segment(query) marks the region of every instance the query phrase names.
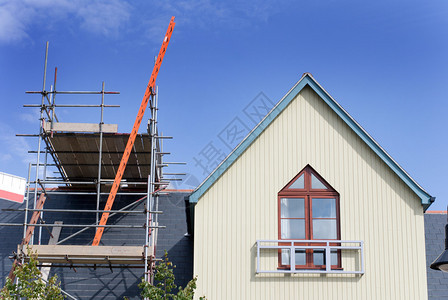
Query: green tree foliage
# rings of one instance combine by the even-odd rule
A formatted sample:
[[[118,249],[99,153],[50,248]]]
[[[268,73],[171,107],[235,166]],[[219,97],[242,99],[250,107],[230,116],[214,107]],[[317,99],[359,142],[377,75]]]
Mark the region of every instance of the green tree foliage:
[[[193,299],[194,293],[196,286],[197,277],[194,278],[183,288],[175,284],[175,278],[173,270],[176,266],[169,261],[167,253],[166,251],[163,258],[164,259],[156,264],[154,279],[157,285],[152,285],[143,279],[139,286],[142,289],[141,296],[152,300],[166,300],[170,299],[177,300],[188,300]],[[199,298],[205,300],[205,297]]]
[[[60,287],[60,282],[58,282],[56,275],[50,278],[46,284],[41,278],[41,273],[37,266],[39,262],[34,258],[33,254],[28,251],[28,255],[30,258],[29,262],[16,266],[14,273],[19,282],[16,284],[7,277],[5,286],[0,291],[0,299],[13,300],[23,297],[26,299],[52,299],[57,300],[64,299]]]

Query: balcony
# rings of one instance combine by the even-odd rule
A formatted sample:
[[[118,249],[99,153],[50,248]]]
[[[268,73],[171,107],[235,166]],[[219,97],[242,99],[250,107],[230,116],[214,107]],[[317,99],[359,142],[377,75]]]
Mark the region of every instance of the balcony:
[[[257,252],[256,273],[307,273],[316,274],[320,273],[329,274],[353,274],[364,275],[364,254],[363,241],[327,240],[256,240]],[[305,265],[314,259],[316,266],[310,267]],[[303,261],[304,267],[300,261]]]

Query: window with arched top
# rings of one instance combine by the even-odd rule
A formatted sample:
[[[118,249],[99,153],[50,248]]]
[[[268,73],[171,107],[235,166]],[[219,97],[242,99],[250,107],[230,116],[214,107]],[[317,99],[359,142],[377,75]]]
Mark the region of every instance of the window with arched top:
[[[294,246],[315,246],[315,249],[307,248],[296,248],[295,253],[295,261],[296,269],[305,268],[316,269],[325,268],[326,260],[325,251],[316,247],[323,245],[330,240],[335,240],[331,245],[337,246],[336,240],[340,239],[340,220],[339,195],[337,191],[310,166],[308,164],[304,169],[291,180],[278,194],[278,210],[279,214],[278,227],[278,236],[279,240],[294,240]],[[279,258],[279,268],[289,268],[290,256],[290,250],[286,249],[280,249]],[[332,268],[341,268],[340,250],[331,250],[331,262]],[[281,245],[291,245],[290,241],[289,243],[279,244]]]

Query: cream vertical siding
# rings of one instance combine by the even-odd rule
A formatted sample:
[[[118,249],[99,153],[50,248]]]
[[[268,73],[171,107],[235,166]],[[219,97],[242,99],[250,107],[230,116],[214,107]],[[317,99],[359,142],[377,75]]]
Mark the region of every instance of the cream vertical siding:
[[[319,97],[311,88],[306,87],[200,199],[195,207],[194,274],[198,276],[197,297],[204,295],[209,299],[371,299],[427,299],[423,208],[419,198],[389,168]],[[277,193],[308,163],[340,193],[341,225],[341,239],[346,240],[364,240],[365,275],[318,275],[256,274],[256,239],[278,239],[278,220]],[[274,254],[271,261],[277,259]]]

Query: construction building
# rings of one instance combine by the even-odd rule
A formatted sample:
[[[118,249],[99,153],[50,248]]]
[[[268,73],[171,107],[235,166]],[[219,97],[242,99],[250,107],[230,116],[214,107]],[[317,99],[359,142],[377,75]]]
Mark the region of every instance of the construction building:
[[[40,109],[39,130],[38,134],[18,134],[37,139],[37,149],[29,152],[36,154],[36,163],[30,164],[25,188],[24,205],[2,201],[1,236],[9,237],[1,245],[2,253],[9,252],[14,261],[9,262],[7,257],[2,257],[2,275],[9,269],[9,277],[14,280],[13,271],[16,265],[29,260],[29,251],[37,256],[45,282],[51,274],[58,274],[65,297],[72,299],[94,299],[138,298],[140,293],[137,285],[144,280],[152,283],[155,263],[167,251],[180,251],[186,257],[178,256],[172,260],[177,266],[175,271],[180,285],[184,286],[192,277],[192,244],[187,233],[185,192],[166,189],[172,181],[181,180],[175,176],[183,174],[163,172],[171,164],[185,164],[178,162],[167,162],[165,158],[170,154],[163,151],[163,142],[173,138],[159,134],[157,117],[158,111],[158,96],[155,81],[174,27],[174,18],[172,18],[163,42],[131,133],[118,133],[118,124],[106,124],[102,121],[107,110],[120,106],[107,104],[107,98],[120,92],[106,91],[104,81],[99,91],[61,91],[56,88],[57,67],[51,87],[47,89],[47,71],[48,41],[46,49],[43,86],[41,91],[30,91],[26,93],[40,95],[40,103],[23,106]],[[100,117],[97,123],[67,123],[60,119],[58,112],[61,108],[98,109]],[[98,95],[97,104],[68,104],[62,99],[66,95]],[[170,233],[159,237],[160,231],[168,227],[162,223],[170,224]],[[147,132],[139,133],[140,123],[145,123]],[[150,111],[146,123],[143,118],[147,106]],[[2,276],[2,286],[6,279]],[[80,113],[79,120],[83,119]]]
[[[194,276],[198,276],[197,297],[205,295],[210,299],[442,299],[448,296],[446,277],[427,268],[443,244],[442,227],[447,213],[424,214],[435,199],[417,183],[387,153],[323,88],[310,73],[306,73],[248,135],[194,191],[167,189],[178,173],[165,172],[165,168],[177,162],[167,162],[163,142],[171,137],[159,135],[157,90],[150,80],[148,98],[141,103],[150,108],[146,133],[118,133],[116,124],[103,124],[105,110],[111,108],[106,98],[118,93],[106,91],[104,83],[99,91],[58,91],[54,86],[46,91],[46,69],[42,91],[29,92],[41,95],[41,103],[25,106],[41,108],[39,134],[28,136],[37,138],[36,163],[30,164],[24,203],[1,202],[0,236],[3,241],[0,246],[2,283],[13,266],[10,256],[18,262],[28,261],[27,246],[37,253],[44,279],[58,273],[62,289],[68,299],[138,299],[141,279],[151,282],[155,264],[165,251],[176,266],[177,284],[183,286]],[[97,124],[65,123],[58,119],[58,107],[100,108],[101,118]],[[98,104],[59,104],[63,94],[98,94]],[[139,111],[136,122],[140,125],[144,112]],[[49,175],[55,169],[57,176]]]

